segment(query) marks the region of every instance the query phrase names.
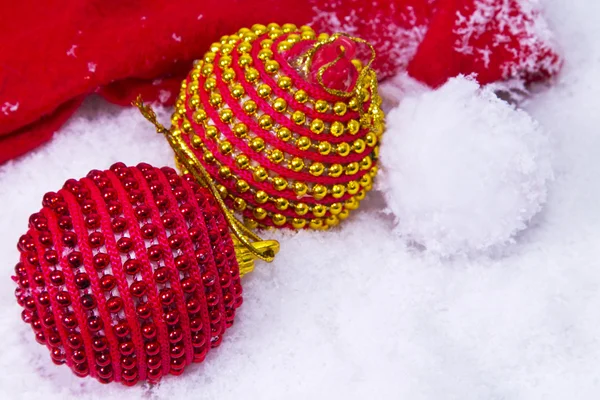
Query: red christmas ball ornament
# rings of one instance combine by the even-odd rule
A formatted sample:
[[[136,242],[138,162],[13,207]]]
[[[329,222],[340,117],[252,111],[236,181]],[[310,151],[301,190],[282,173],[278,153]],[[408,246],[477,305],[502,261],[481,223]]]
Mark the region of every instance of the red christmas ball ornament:
[[[29,229],[19,240],[20,260],[15,267],[16,299],[23,308],[22,319],[32,327],[37,341],[48,347],[54,364],[65,364],[78,376],[91,376],[104,383],[115,381],[129,386],[141,381],[157,382],[167,374],[179,375],[191,363],[203,361],[208,351],[219,345],[226,330],[233,324],[236,310],[242,303],[241,275],[252,269],[256,245],[271,257],[278,248],[275,241],[245,245],[231,235],[229,216],[208,189],[202,187],[189,175],[181,177],[171,168],[156,168],[144,163],[130,168],[119,162],[106,171],[94,170],[80,180],[69,179],[58,192],[47,193],[43,199],[43,208],[29,218]]]

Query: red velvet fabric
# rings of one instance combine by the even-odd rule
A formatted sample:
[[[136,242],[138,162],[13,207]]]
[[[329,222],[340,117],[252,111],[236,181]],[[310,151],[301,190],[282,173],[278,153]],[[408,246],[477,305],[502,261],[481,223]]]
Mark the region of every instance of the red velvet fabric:
[[[553,48],[542,18],[529,0],[376,0],[367,2],[360,0],[310,0],[249,2],[241,0],[206,0],[200,1],[166,0],[127,1],[115,0],[65,1],[61,3],[22,0],[0,2],[0,163],[21,155],[47,141],[75,110],[85,96],[95,91],[113,103],[127,105],[140,92],[146,101],[157,101],[169,106],[174,102],[178,87],[195,58],[200,58],[213,41],[242,27],[258,23],[281,23],[310,24],[318,31],[344,31],[370,41],[379,53],[374,66],[382,79],[405,69],[415,78],[435,87],[456,74],[475,74],[482,84],[513,77],[529,81],[543,79],[559,71],[560,59]]]

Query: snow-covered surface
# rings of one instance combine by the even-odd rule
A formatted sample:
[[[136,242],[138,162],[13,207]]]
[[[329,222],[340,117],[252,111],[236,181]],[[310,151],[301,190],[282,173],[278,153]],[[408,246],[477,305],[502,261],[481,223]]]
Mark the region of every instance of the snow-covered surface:
[[[283,249],[273,265],[262,264],[244,280],[245,302],[219,350],[213,351],[203,364],[189,368],[183,376],[167,378],[159,386],[126,388],[74,377],[67,367],[56,367],[50,362],[47,350],[35,342],[30,328],[21,322],[9,276],[17,259],[16,240],[25,229],[28,215],[39,208],[42,194],[59,187],[67,178],[82,176],[91,168],[105,168],[119,159],[129,164],[144,160],[157,165],[172,164],[170,150],[134,110],[119,109],[91,100],[47,147],[0,168],[0,255],[4,263],[0,289],[0,399],[331,399],[597,399],[600,395],[600,204],[600,100],[600,29],[597,23],[600,3],[592,0],[581,1],[547,0],[542,5],[567,61],[556,83],[534,95],[524,106],[551,136],[555,175],[545,207],[534,223],[500,254],[442,259],[408,244],[392,233],[393,223],[380,210],[386,206],[381,193],[373,192],[360,210],[338,230],[322,233],[277,234]]]
[[[530,115],[497,97],[492,88],[481,88],[473,78],[458,76],[436,90],[411,90],[411,84],[399,86],[404,95],[399,105],[387,114],[387,133],[382,139],[380,155],[381,174],[378,178],[378,185],[396,222],[394,231],[407,240],[422,246],[429,252],[443,256],[489,252],[513,241],[517,233],[524,229],[546,201],[549,184],[553,178],[549,139],[539,124]]]

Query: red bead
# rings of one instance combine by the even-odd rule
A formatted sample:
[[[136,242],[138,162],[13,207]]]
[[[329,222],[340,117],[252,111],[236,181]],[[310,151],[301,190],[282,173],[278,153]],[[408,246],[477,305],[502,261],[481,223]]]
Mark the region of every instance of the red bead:
[[[96,302],[93,296],[89,294],[86,294],[81,297],[81,303],[84,309],[89,310],[90,310],[96,307]]]
[[[96,363],[97,365],[102,367],[103,366],[109,365],[111,362],[111,357],[109,352],[107,350],[96,355]]]
[[[46,344],[46,340],[45,336],[43,332],[37,332],[36,335],[36,340],[38,343],[43,345]]]
[[[192,335],[192,343],[193,347],[197,348],[201,348],[202,347],[206,344],[206,339],[204,334],[202,333],[196,333]]]
[[[160,301],[161,301],[163,305],[168,305],[172,304],[175,298],[175,294],[172,288],[165,288],[160,291],[159,295]]]
[[[43,275],[40,271],[36,271],[33,275],[33,280],[38,287],[44,287],[45,285],[45,281]]]
[[[185,366],[185,358],[180,356],[179,358],[175,358],[171,359],[171,373],[173,373],[173,369],[174,370],[178,371],[183,369]]]
[[[83,213],[87,215],[88,214],[95,211],[96,207],[94,202],[91,200],[86,200],[82,203],[81,208]]]
[[[130,178],[123,180],[123,186],[128,190],[134,189],[138,189],[139,188],[139,184],[138,183],[135,179],[131,178]]]
[[[194,291],[196,287],[196,286],[195,282],[190,278],[189,277],[184,279],[181,282],[182,290],[186,293],[190,293]]]
[[[117,313],[123,309],[123,301],[120,297],[116,296],[113,296],[107,300],[107,309],[112,313]]]
[[[82,350],[74,350],[71,357],[74,362],[78,364],[83,362],[86,361],[86,356],[84,351]]]
[[[114,327],[115,335],[118,337],[122,338],[130,334],[130,330],[129,326],[126,322],[122,321],[121,321]]]
[[[188,299],[186,303],[186,307],[189,313],[193,314],[197,313],[200,309],[202,304],[198,299],[191,297],[193,298]]]
[[[100,288],[105,291],[110,291],[114,289],[117,283],[116,279],[113,275],[107,274],[100,278]]]
[[[145,349],[147,354],[151,356],[158,354],[160,351],[160,346],[158,342],[156,341],[152,341],[154,342],[147,342],[145,345]]]
[[[161,220],[166,229],[173,229],[177,223],[177,221],[175,217],[170,213],[165,213],[161,218]]]
[[[220,311],[216,310],[210,312],[209,317],[212,324],[214,324],[218,323],[221,319],[221,315]]]
[[[160,367],[162,363],[162,358],[158,355],[154,356],[151,356],[147,358],[147,365],[149,369],[155,369],[160,368]]]
[[[29,280],[26,276],[24,276],[19,278],[19,285],[23,288],[29,288],[30,285]]]
[[[208,258],[209,256],[207,251],[203,249],[199,249],[195,251],[196,262],[200,265],[203,265]]]
[[[58,286],[63,285],[65,281],[64,280],[64,275],[62,271],[58,270],[55,270],[50,273],[50,280],[53,285]]]
[[[162,370],[159,368],[155,369],[149,369],[147,373],[147,374],[149,381],[153,382],[157,382],[161,378],[162,374]]]
[[[168,243],[171,249],[180,249],[183,245],[184,241],[182,236],[178,234],[173,234],[175,235],[171,235],[168,239]]]
[[[85,273],[77,273],[75,277],[75,283],[78,288],[82,290],[87,289],[90,285],[90,280],[89,276]]]
[[[140,271],[141,267],[141,263],[136,259],[128,259],[124,264],[124,269],[127,274],[131,275],[135,275]]]
[[[187,271],[190,267],[190,263],[188,257],[185,255],[180,255],[175,258],[175,265],[178,270],[183,271]]]
[[[27,272],[27,270],[24,264],[20,262],[16,264],[15,269],[15,273],[19,276],[26,276]]]
[[[109,365],[105,365],[107,366],[102,366],[97,369],[98,376],[103,379],[108,379],[112,377],[113,373],[112,367]]]
[[[52,236],[49,232],[43,232],[39,235],[38,239],[42,245],[47,246],[45,247],[50,247],[53,245],[53,241]]]
[[[56,206],[54,210],[57,215],[64,216],[68,216],[69,214],[69,212],[67,204],[63,202],[61,202]]]
[[[77,268],[81,266],[83,261],[82,254],[78,251],[74,251],[70,253],[69,253],[67,257],[67,260],[69,264],[72,268]]]
[[[185,347],[182,345],[172,345],[170,349],[170,354],[172,358],[177,358],[181,357],[184,353],[185,351]]]
[[[119,344],[119,350],[121,354],[126,356],[130,355],[134,352],[135,348],[132,341],[127,341]]]
[[[43,306],[48,306],[50,303],[50,296],[48,292],[44,291],[39,294],[38,299],[39,304]]]
[[[167,197],[163,196],[160,196],[155,199],[155,203],[158,209],[162,212],[163,212],[167,209],[169,205],[169,201]]]
[[[203,326],[203,325],[202,321],[200,317],[195,317],[190,319],[190,330],[194,332],[196,332],[202,330]]]
[[[19,240],[18,245],[18,249],[23,252],[28,251],[34,251],[35,249],[35,245],[33,240],[31,236],[29,235],[22,235]]]
[[[26,309],[31,310],[35,310],[36,306],[35,300],[31,297],[27,297],[24,302],[24,305]]]
[[[124,232],[127,228],[127,222],[124,218],[118,217],[112,221],[112,230],[116,233],[120,233]]]
[[[89,236],[89,243],[92,248],[97,248],[103,246],[105,242],[103,234],[99,232],[92,232]]]
[[[157,235],[157,229],[155,225],[150,223],[149,223],[142,226],[141,231],[143,238],[148,239],[152,239],[156,237]]]
[[[183,335],[182,330],[181,328],[175,328],[169,332],[169,342],[171,343],[175,343],[179,342],[182,338]]]
[[[46,260],[48,264],[52,265],[56,265],[58,262],[58,255],[56,251],[54,250],[47,250],[44,254],[44,259]]]
[[[56,300],[59,305],[66,307],[70,305],[71,303],[71,297],[69,293],[65,291],[61,291],[56,294]]]
[[[73,313],[69,313],[63,316],[63,324],[66,328],[71,329],[75,328],[77,325],[77,320],[74,314]]]
[[[33,253],[29,253],[27,256],[27,261],[31,264],[35,266],[39,266],[39,260],[37,254]],[[24,277],[23,277],[21,278],[26,278]]]
[[[165,322],[169,325],[174,325],[178,323],[179,321],[179,312],[176,310],[171,310],[165,314]]]
[[[93,259],[94,267],[97,271],[101,271],[105,269],[110,263],[110,257],[105,253],[98,253],[94,255]]]
[[[136,366],[135,368],[127,369],[122,370],[121,372],[123,379],[127,382],[132,382],[138,379],[138,371]]]
[[[193,206],[189,204],[185,204],[180,207],[180,211],[186,219],[186,220],[190,221],[196,218],[196,213]]]
[[[116,200],[118,196],[117,195],[116,191],[112,188],[105,188],[103,191],[102,195],[103,199],[107,202],[112,200]]]
[[[222,289],[228,288],[229,287],[231,283],[231,279],[230,275],[226,274],[222,274],[220,278],[220,284]]]
[[[228,292],[223,295],[223,299],[225,306],[230,307],[232,304],[235,300],[234,296]]]
[[[46,207],[53,208],[61,199],[61,198],[57,193],[53,192],[49,192],[45,194],[43,198],[42,205]]]
[[[68,231],[63,233],[63,235],[62,240],[64,245],[71,248],[76,246],[78,237],[75,233],[71,231]]]
[[[55,333],[54,334],[50,334],[48,337],[48,342],[50,345],[57,346],[61,344],[61,339],[59,335]]]
[[[154,277],[157,283],[163,284],[166,283],[169,279],[170,275],[169,270],[165,267],[159,267],[161,268],[156,269],[154,273]]]
[[[146,284],[142,281],[135,281],[130,287],[131,294],[136,297],[141,297],[145,295],[146,293],[147,288]]]
[[[98,214],[94,213],[90,213],[89,215],[85,217],[85,224],[88,229],[98,229],[100,226],[100,218]]]
[[[82,344],[83,343],[82,339],[81,334],[77,333],[70,333],[67,339],[67,342],[70,348],[75,349],[79,348]]]
[[[73,370],[77,376],[82,377],[87,376],[89,373],[89,368],[87,362],[82,362],[84,363],[76,364],[73,368]]]
[[[135,367],[137,363],[136,362],[136,358],[132,356],[125,356],[121,357],[121,367],[126,370],[129,370]]]
[[[122,212],[122,208],[121,204],[115,201],[112,201],[107,204],[107,208],[110,215],[113,217],[120,215]]]
[[[144,194],[139,190],[132,190],[130,191],[129,192],[129,200],[133,206],[134,205],[143,202],[144,198]]]
[[[60,229],[65,230],[71,230],[73,227],[71,218],[67,216],[62,216],[58,221],[58,225]]]
[[[42,319],[42,325],[47,328],[53,327],[55,324],[55,320],[53,315],[49,314],[46,314]]]
[[[157,333],[157,329],[155,325],[152,323],[145,323],[142,327],[142,334],[145,339],[153,339],[155,338]]]
[[[199,240],[202,236],[202,231],[200,227],[194,226],[188,230],[188,234],[189,234],[192,241],[196,242],[200,241]]]
[[[149,304],[145,302],[141,302],[137,305],[136,309],[136,312],[140,318],[145,319],[149,318],[151,314],[151,308]]]
[[[128,253],[133,247],[133,240],[129,237],[121,237],[117,242],[117,246],[120,252],[124,253]]]
[[[109,344],[104,336],[97,336],[95,337],[94,337],[92,342],[92,346],[94,350],[99,352],[105,350]]]
[[[149,247],[147,251],[149,259],[152,261],[158,261],[162,258],[163,254],[163,252],[160,246],[158,245],[153,245]]]
[[[216,279],[217,279],[215,274],[211,272],[206,272],[202,274],[202,281],[205,287],[209,287],[213,285],[216,281]]]
[[[219,297],[217,293],[213,292],[207,294],[206,299],[208,305],[212,307],[217,305],[219,301]]]
[[[151,214],[150,210],[147,206],[143,205],[141,205],[135,208],[135,214],[138,220],[144,220],[148,218]]]
[[[149,188],[152,193],[156,196],[162,194],[163,192],[163,187],[161,183],[157,182],[153,182],[149,184]]]
[[[53,360],[60,361],[64,361],[65,359],[65,354],[60,348],[56,347],[54,347],[51,351],[51,358],[52,356]]]
[[[178,201],[184,201],[187,197],[187,193],[184,188],[178,187],[172,190],[175,197]]]
[[[97,316],[92,316],[88,318],[88,325],[89,329],[93,332],[97,332],[103,328],[103,323],[101,319]]]

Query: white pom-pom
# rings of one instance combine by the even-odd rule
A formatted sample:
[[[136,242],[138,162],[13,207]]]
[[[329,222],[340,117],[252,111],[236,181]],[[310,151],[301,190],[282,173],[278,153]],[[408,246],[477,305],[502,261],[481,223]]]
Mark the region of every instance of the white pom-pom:
[[[546,199],[548,182],[552,179],[549,141],[539,125],[526,112],[517,109],[497,97],[491,89],[481,88],[474,80],[464,77],[456,77],[437,90],[410,95],[403,99],[400,105],[389,113],[386,119],[388,129],[383,138],[380,156],[382,172],[378,186],[384,193],[390,211],[396,216],[396,232],[407,240],[418,243],[430,251],[443,256],[481,252],[511,242],[517,232],[523,230],[534,215],[540,211]]]

